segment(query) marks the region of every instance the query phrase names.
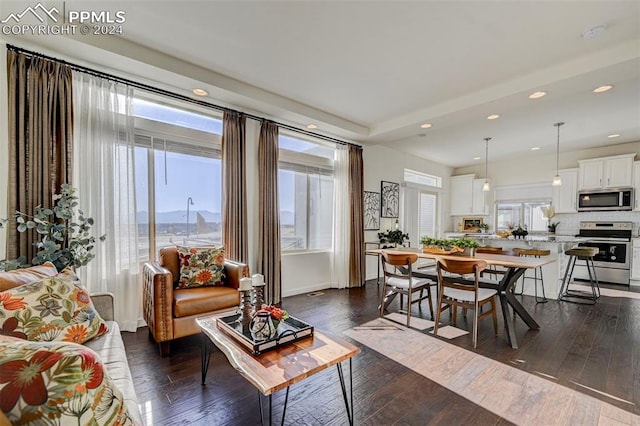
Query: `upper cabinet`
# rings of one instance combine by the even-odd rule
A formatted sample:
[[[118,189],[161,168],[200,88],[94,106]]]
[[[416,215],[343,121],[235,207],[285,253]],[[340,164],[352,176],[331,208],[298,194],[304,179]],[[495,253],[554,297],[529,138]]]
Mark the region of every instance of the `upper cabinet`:
[[[577,191],[578,169],[571,169],[559,170],[558,173],[561,178],[562,185],[552,187],[552,201],[556,213],[573,213],[577,212]]]
[[[471,174],[470,175],[452,176],[450,179],[450,215],[465,215],[472,214],[473,210],[473,186],[475,175]]]
[[[635,192],[634,211],[640,211],[640,161],[634,162],[634,184]],[[640,263],[638,267],[640,271]]]
[[[469,215],[484,215],[488,214],[487,200],[487,194],[482,189],[486,179],[476,179],[474,174],[468,174],[470,175],[452,176],[450,179],[450,214],[458,216]]]
[[[623,155],[585,160],[578,161],[579,167],[578,189],[594,189],[624,187],[629,187],[633,185],[633,167],[635,154]]]

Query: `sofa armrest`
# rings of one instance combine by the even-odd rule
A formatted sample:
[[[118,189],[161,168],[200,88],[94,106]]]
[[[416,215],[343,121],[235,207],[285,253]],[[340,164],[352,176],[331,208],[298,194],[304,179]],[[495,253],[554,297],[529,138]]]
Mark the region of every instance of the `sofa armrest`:
[[[173,339],[174,334],[173,327],[173,278],[171,272],[156,262],[146,262],[143,267],[143,304],[144,318],[155,341],[159,343]]]
[[[106,321],[114,321],[115,319],[114,295],[112,293],[102,292],[91,294],[91,299],[98,314]]]
[[[236,289],[239,289],[240,278],[249,277],[249,268],[246,264],[226,259],[225,258],[224,267],[227,285]]]

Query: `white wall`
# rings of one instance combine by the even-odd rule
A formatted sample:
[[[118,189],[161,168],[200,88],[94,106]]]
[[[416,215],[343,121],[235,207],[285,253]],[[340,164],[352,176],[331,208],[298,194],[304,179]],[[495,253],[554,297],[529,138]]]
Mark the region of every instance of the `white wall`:
[[[449,177],[452,172],[452,168],[447,166],[404,153],[381,145],[365,146],[363,150],[364,174],[364,191],[380,192],[381,180],[399,183],[403,182],[405,168],[442,177],[443,185],[440,203],[441,208],[440,217],[444,220],[440,223],[443,231],[449,227],[449,199],[448,195],[449,183]],[[395,219],[381,218],[380,231],[365,231],[365,241],[378,241],[377,233],[395,228]],[[377,271],[377,258],[373,256],[366,256],[366,279],[372,279],[376,277]],[[412,246],[418,246],[418,241],[411,241]],[[399,227],[402,229],[402,222]]]
[[[331,284],[330,251],[317,252],[291,253],[282,255],[282,295],[285,297],[329,288]]]

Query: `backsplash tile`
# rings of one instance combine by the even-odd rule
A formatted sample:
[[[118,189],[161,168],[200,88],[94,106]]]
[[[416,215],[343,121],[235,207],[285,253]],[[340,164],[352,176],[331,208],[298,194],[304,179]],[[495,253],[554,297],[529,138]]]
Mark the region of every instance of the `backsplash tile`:
[[[557,214],[553,219],[554,222],[560,222],[556,232],[562,235],[576,235],[579,231],[580,222],[587,221],[603,221],[630,222],[634,222],[633,237],[640,235],[640,212],[626,211],[604,211],[602,212],[586,212],[563,214]]]

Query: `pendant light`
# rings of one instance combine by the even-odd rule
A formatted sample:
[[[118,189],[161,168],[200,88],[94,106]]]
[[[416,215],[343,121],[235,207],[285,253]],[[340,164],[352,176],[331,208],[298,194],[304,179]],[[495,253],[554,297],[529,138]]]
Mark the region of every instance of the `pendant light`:
[[[553,125],[558,128],[557,129],[557,142],[556,163],[556,173],[553,180],[552,185],[553,186],[561,186],[562,184],[561,178],[559,174],[559,148],[560,130],[560,126],[564,125],[566,123],[562,122],[558,122]]]
[[[489,137],[484,138],[484,139],[486,147],[485,160],[485,182],[482,189],[485,193],[486,192],[490,191],[490,187],[488,173],[488,145],[489,141],[493,138]]]

